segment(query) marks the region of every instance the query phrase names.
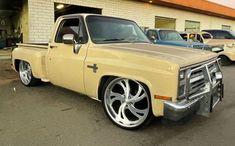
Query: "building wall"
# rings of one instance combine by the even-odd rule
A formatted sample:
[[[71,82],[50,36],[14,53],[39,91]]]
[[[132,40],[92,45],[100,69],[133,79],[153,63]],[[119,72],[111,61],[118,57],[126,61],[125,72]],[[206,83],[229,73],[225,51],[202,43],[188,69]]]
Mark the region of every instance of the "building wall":
[[[49,38],[54,21],[54,4],[53,0],[28,0],[28,11],[29,11],[28,15],[29,19],[29,42],[32,43],[47,43]]]
[[[54,22],[54,2],[70,4],[90,7],[101,8],[102,10],[102,14],[105,15],[120,17],[134,20],[141,26],[153,28],[155,25],[155,16],[168,17],[176,19],[176,30],[180,31],[184,31],[185,25],[185,20],[199,21],[201,24],[200,28],[203,29],[213,28],[217,28],[221,29],[222,25],[230,25],[233,30],[235,30],[235,21],[214,17],[212,17],[205,15],[174,9],[168,8],[147,3],[140,2],[131,0],[28,0],[29,12],[29,42],[36,43],[47,43],[51,33],[51,29]]]

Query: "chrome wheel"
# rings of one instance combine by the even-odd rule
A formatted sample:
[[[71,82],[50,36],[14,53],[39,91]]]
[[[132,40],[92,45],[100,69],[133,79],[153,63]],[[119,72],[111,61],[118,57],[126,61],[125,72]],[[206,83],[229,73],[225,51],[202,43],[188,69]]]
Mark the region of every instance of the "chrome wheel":
[[[32,77],[32,72],[30,64],[24,61],[20,61],[19,68],[19,72],[20,78],[23,84],[25,85],[29,85],[31,83]]]
[[[136,81],[127,79],[117,78],[115,79],[114,79],[109,83],[105,89],[103,103],[104,101],[104,106],[106,111],[108,115],[111,119],[113,121],[118,125],[125,128],[134,128],[139,126],[143,124],[148,118],[148,116],[150,112],[150,99],[148,94],[143,86],[143,85]]]

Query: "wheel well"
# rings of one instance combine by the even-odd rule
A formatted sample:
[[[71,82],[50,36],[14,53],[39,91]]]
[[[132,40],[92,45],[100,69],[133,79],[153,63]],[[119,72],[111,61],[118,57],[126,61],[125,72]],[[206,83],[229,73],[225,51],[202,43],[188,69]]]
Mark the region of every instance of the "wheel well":
[[[104,85],[107,81],[108,79],[113,78],[118,78],[118,76],[103,76],[100,81],[98,89],[98,99],[101,100],[102,98],[102,90]],[[146,87],[147,91],[151,97],[151,93],[149,87],[144,83],[137,80],[139,82],[144,86]]]
[[[230,60],[230,58],[228,56],[224,55],[219,55],[218,58],[225,57]]]
[[[16,59],[14,62],[15,66],[15,70],[18,71],[19,71],[19,66],[20,60]]]
[[[223,58],[224,59],[228,61],[232,61],[231,60],[228,56],[221,54],[223,55],[219,55],[218,58],[222,59],[220,60],[221,62]]]
[[[98,91],[98,99],[101,100],[102,96],[101,98],[102,94],[102,90],[104,85],[109,78],[113,78],[116,76],[103,76],[100,81]]]

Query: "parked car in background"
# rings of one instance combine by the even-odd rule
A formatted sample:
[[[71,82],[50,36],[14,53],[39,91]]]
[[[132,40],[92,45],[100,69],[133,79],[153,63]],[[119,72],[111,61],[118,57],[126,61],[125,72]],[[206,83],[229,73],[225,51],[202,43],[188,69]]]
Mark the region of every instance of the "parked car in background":
[[[222,65],[227,65],[231,64],[232,61],[235,61],[235,40],[231,39],[214,39],[212,35],[210,33],[206,32],[180,32],[181,35],[183,39],[189,42],[201,42],[211,46],[211,50],[214,52],[219,53],[219,58],[221,58],[221,61]]]
[[[155,44],[166,45],[178,46],[183,47],[199,49],[202,49],[211,51],[211,50],[210,46],[199,42],[189,42],[184,40],[181,36],[176,30],[164,29],[148,29],[146,32],[147,37]]]
[[[213,37],[215,39],[235,39],[235,32],[229,30],[215,29],[205,29],[207,30],[202,30],[202,31],[210,33]]]
[[[111,121],[115,124],[126,129],[136,129],[149,123],[154,115],[157,117],[162,116],[171,120],[179,120],[188,115],[197,111],[198,114],[205,116],[212,112],[216,104],[220,101],[223,96],[223,76],[218,61],[217,54],[207,51],[152,44],[140,28],[135,22],[130,20],[91,14],[74,14],[59,17],[56,22],[48,45],[24,44],[18,44],[18,48],[14,49],[12,53],[12,66],[18,72],[22,83],[26,86],[34,86],[41,82],[39,81],[50,82],[54,84],[86,95],[97,100],[101,100],[105,112]]]

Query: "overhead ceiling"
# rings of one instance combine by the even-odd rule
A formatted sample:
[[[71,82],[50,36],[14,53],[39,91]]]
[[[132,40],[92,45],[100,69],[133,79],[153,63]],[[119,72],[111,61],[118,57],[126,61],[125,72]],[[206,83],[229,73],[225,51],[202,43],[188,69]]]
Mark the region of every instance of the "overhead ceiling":
[[[7,17],[15,14],[16,13],[20,12],[22,6],[23,0],[0,0],[0,17]]]

